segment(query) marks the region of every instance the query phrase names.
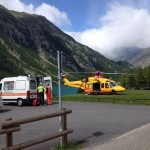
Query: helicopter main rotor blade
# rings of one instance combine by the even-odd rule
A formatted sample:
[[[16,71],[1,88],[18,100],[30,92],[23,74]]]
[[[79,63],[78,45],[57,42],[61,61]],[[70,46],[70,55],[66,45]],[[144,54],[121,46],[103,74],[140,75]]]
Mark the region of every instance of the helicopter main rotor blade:
[[[80,74],[89,73],[96,73],[94,72],[64,72],[67,73],[75,74],[82,73]]]
[[[117,75],[135,75],[137,74],[126,73],[112,72],[101,72],[100,70],[100,74],[104,74]],[[64,72],[66,73],[70,74],[68,73],[73,74],[80,74],[93,73],[95,74],[97,72]]]

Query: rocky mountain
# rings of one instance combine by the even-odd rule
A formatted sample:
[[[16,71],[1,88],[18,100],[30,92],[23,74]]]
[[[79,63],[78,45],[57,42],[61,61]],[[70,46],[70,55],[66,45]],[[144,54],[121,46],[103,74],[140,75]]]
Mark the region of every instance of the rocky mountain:
[[[115,57],[118,57],[114,59],[117,61],[127,61],[128,62],[129,61],[134,57],[139,54],[143,51],[143,49],[135,47],[127,47],[129,48],[125,47],[124,48],[120,48],[118,51],[118,55]]]
[[[143,50],[142,52],[136,55],[134,56],[136,57],[134,57],[127,62],[131,63],[133,66],[138,67],[145,67],[150,65],[150,48]]]
[[[115,61],[125,61],[136,67],[146,67],[150,65],[150,48],[146,49],[139,48],[135,47],[131,47],[127,48],[122,48],[117,51],[120,51],[120,53],[118,53],[117,58],[116,57]]]
[[[45,18],[45,17],[33,14],[33,15],[22,12],[22,13],[9,10],[0,5],[0,69],[0,78],[8,76],[13,76],[27,74],[37,74],[45,76],[51,75],[54,81],[58,80],[57,79],[57,50],[62,51],[63,72],[67,72],[74,71],[76,72],[81,71],[83,72],[99,70],[104,71],[120,71],[120,72],[124,69],[129,67],[129,65],[125,65],[124,64],[122,68],[122,63],[117,63],[106,58],[99,53],[95,51],[84,45],[77,43],[73,38],[66,34]],[[72,77],[76,78],[79,76],[72,74]]]

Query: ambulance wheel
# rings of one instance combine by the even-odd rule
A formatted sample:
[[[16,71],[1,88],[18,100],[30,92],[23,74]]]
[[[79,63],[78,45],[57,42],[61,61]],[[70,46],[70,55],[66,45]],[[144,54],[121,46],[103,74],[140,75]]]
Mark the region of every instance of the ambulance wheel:
[[[23,100],[22,99],[18,99],[17,104],[19,107],[23,106]]]

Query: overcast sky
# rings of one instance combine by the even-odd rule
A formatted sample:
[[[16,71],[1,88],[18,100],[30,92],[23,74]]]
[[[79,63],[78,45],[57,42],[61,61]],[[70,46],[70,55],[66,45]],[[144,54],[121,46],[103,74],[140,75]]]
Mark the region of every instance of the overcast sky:
[[[0,4],[4,5],[7,9],[13,10],[30,13],[33,13],[45,16],[48,20],[52,22],[58,27],[62,30],[67,33],[71,36],[78,42],[88,46],[93,49],[99,52],[105,56],[109,58],[114,58],[120,53],[120,48],[125,47],[131,47],[146,48],[150,46],[150,0],[0,0]]]

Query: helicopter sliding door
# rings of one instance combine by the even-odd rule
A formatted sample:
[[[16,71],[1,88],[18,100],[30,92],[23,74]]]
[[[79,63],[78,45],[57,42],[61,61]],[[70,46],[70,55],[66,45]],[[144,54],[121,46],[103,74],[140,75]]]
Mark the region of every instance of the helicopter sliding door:
[[[95,82],[97,83],[93,83],[93,94],[100,94],[101,89],[100,86],[100,82]]]

